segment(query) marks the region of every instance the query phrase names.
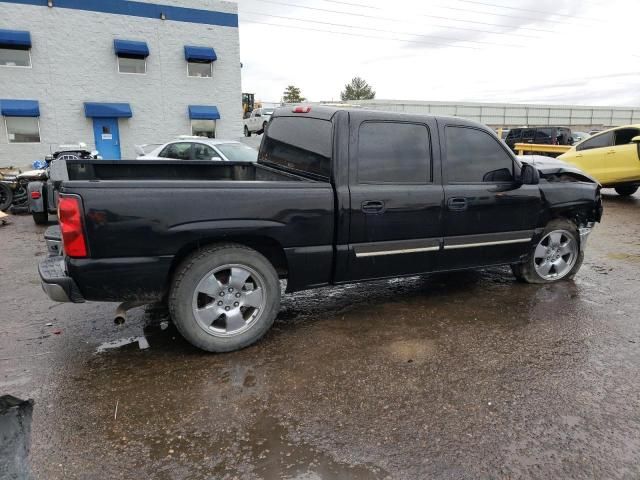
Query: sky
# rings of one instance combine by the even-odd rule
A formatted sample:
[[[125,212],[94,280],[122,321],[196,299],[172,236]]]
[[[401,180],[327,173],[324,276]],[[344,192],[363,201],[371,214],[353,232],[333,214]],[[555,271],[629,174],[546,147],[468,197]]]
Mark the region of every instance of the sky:
[[[309,101],[339,100],[341,91],[354,75],[363,78],[375,89],[377,99],[441,101],[507,102],[615,106],[640,106],[640,42],[636,36],[640,23],[640,2],[635,0],[432,0],[238,0],[243,92],[255,93],[257,101],[278,102],[287,84],[298,86]]]

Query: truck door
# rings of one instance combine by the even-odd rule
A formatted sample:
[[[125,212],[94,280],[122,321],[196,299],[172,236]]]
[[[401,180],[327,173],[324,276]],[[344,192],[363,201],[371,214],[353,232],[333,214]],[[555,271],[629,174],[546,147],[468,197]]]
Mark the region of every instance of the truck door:
[[[439,145],[436,122],[431,119],[398,116],[396,120],[390,120],[388,114],[381,115],[370,112],[350,112],[349,163],[350,219],[349,248],[347,274],[347,280],[387,277],[431,271],[437,263],[442,237],[442,213],[443,191],[440,178]]]
[[[516,260],[528,250],[541,210],[541,199],[538,185],[521,185],[514,180],[519,168],[513,157],[496,137],[484,129],[460,125],[448,125],[440,131],[443,148],[443,168],[445,199],[444,228],[444,248],[441,258],[441,269],[461,268],[493,264],[508,263]]]

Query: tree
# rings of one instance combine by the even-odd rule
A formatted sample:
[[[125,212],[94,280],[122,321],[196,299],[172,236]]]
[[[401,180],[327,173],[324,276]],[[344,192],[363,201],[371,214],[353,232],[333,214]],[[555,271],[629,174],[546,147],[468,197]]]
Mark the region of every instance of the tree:
[[[304,102],[306,99],[302,97],[300,88],[298,88],[292,85],[288,85],[283,93],[283,102],[288,103],[297,103]]]
[[[345,89],[341,93],[341,98],[343,101],[352,100],[367,100],[375,98],[375,92],[365,80],[357,76],[352,79],[350,83],[345,85]]]

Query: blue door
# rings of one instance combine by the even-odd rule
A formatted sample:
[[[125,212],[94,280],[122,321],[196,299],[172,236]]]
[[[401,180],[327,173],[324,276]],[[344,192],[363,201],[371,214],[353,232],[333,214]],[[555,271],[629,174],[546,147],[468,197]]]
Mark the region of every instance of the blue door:
[[[121,159],[121,155],[119,135],[118,122],[118,118],[97,118],[93,117],[93,122],[95,142],[96,148],[102,158],[110,160],[117,160]]]

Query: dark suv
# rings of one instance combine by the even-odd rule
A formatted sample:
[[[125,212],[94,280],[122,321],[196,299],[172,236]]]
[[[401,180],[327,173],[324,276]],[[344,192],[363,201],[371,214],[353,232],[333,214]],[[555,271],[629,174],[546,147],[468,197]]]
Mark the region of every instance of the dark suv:
[[[536,128],[515,128],[510,130],[505,140],[510,149],[515,150],[515,143],[521,143],[556,145],[572,145],[573,140],[571,129],[564,127],[538,127]]]

